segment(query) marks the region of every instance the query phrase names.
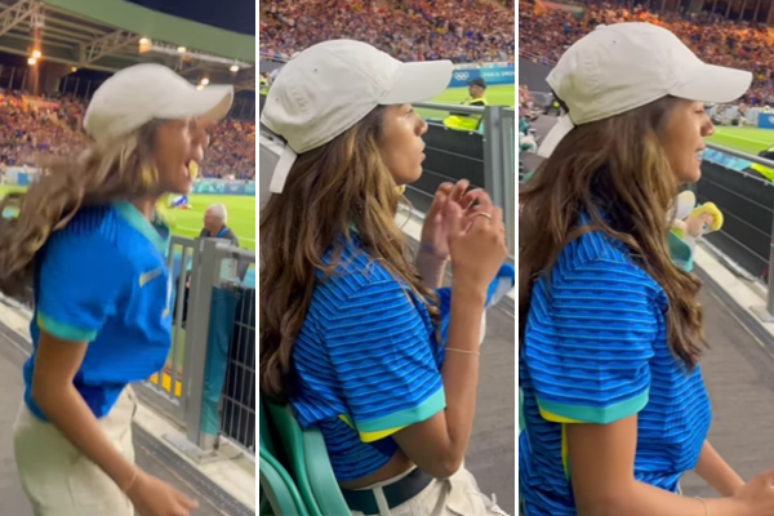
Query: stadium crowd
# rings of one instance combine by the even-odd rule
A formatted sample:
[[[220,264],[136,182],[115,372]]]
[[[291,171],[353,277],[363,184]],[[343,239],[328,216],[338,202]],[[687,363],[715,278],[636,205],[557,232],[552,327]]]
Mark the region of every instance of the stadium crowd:
[[[270,57],[285,58],[313,44],[330,39],[347,38],[365,41],[404,61],[450,59],[459,63],[513,60],[515,51],[513,3],[482,0],[396,0],[391,3],[387,0],[268,0],[261,2],[260,44],[262,54]]]
[[[63,155],[75,153],[89,140],[82,129],[81,121],[85,110],[85,103],[69,95],[58,94],[47,97],[35,97],[16,91],[0,90],[0,167],[34,165],[36,155]],[[255,179],[255,124],[242,121],[227,119],[216,126],[210,133],[211,142],[199,171],[203,177],[246,179]]]
[[[745,100],[752,105],[774,104],[774,30],[752,22],[727,20],[715,14],[704,13],[688,14],[651,12],[643,7],[628,8],[604,2],[585,4],[582,14],[576,14],[567,10],[551,8],[538,1],[519,0],[519,51],[521,56],[548,65],[553,65],[568,46],[599,24],[610,24],[627,21],[643,21],[663,26],[676,34],[704,60],[709,63],[754,71],[755,80]]]

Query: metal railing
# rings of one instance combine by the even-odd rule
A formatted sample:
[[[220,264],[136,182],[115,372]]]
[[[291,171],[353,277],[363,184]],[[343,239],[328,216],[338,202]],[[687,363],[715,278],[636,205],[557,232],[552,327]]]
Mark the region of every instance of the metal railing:
[[[504,210],[509,253],[512,259],[515,255],[515,243],[513,235],[515,230],[515,199],[514,194],[516,170],[515,128],[516,114],[513,108],[498,106],[484,107],[429,103],[414,104],[423,114],[438,113],[445,115],[454,113],[482,116],[479,131],[460,131],[447,128],[442,123],[430,121],[428,132],[425,136],[427,158],[423,164],[423,175],[417,182],[407,187],[406,196],[421,211],[426,212],[439,184],[445,181],[456,181],[467,178],[473,187],[485,188],[495,204]]]
[[[723,255],[725,259],[743,271],[748,278],[766,283],[768,288],[766,305],[750,308],[763,322],[774,322],[774,279],[769,269],[774,260],[774,183],[754,171],[750,166],[759,165],[774,171],[774,161],[713,144],[707,144],[711,151],[715,151],[710,160],[706,156],[702,164],[702,179],[693,187],[699,202],[714,202],[724,215],[724,225],[720,231],[708,235],[704,238]]]
[[[249,457],[254,456],[255,444],[256,326],[254,286],[244,281],[255,264],[255,253],[232,246],[227,241],[212,239],[189,239],[174,237],[170,245],[169,266],[173,272],[174,292],[173,334],[170,358],[165,369],[139,387],[144,399],[185,430],[185,435],[166,435],[165,439],[193,459],[200,462],[220,459],[225,449],[241,450]]]

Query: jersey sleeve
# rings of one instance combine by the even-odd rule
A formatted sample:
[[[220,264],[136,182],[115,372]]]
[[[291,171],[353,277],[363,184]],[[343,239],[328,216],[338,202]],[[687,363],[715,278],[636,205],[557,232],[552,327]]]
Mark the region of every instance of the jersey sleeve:
[[[46,244],[39,266],[36,287],[36,315],[39,328],[49,334],[63,340],[75,342],[90,342],[94,340],[108,318],[116,313],[118,301],[122,287],[121,281],[127,281],[126,265],[112,246],[96,237],[74,237],[65,233],[52,236]]]
[[[349,411],[342,419],[357,430],[363,442],[373,442],[384,438],[408,426],[427,420],[445,408],[446,404],[441,374],[435,358],[428,329],[422,316],[410,298],[396,281],[386,280],[369,284],[342,302],[334,304],[330,314],[327,336],[327,346],[331,362]]]
[[[537,404],[544,419],[559,423],[609,424],[635,415],[648,404],[651,377],[649,363],[654,354],[652,343],[657,336],[658,320],[652,308],[645,277],[631,265],[607,260],[598,260],[575,268],[561,277],[551,278],[550,296],[533,293],[531,320],[527,328],[527,343],[523,352],[526,365],[534,386]]]

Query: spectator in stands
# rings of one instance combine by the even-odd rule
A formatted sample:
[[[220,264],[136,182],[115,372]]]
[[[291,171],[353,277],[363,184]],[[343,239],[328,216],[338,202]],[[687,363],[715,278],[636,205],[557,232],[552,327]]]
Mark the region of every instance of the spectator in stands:
[[[239,242],[237,237],[227,225],[228,214],[225,205],[221,204],[212,204],[205,212],[203,223],[203,228],[198,238],[215,238],[229,240],[235,247],[239,247]]]
[[[754,73],[753,86],[746,95],[746,101],[754,107],[774,103],[774,68],[771,64],[774,57],[774,31],[765,25],[741,20],[733,21],[714,13],[700,12],[651,12],[641,3],[633,8],[631,3],[620,0],[581,2],[582,6],[556,8],[538,1],[519,0],[519,55],[550,66],[555,63],[565,48],[598,25],[632,21],[648,22],[663,26],[676,34],[705,61],[714,64],[750,70]]]
[[[163,368],[170,350],[172,329],[170,313],[171,291],[166,255],[170,231],[154,214],[158,200],[167,194],[185,194],[191,189],[190,162],[200,162],[208,140],[204,126],[227,115],[233,96],[232,87],[209,87],[201,92],[167,67],[146,63],[122,70],[103,83],[94,95],[85,116],[85,127],[95,141],[77,158],[51,158],[42,163],[42,176],[24,193],[12,194],[0,206],[0,212],[11,206],[19,209],[18,219],[7,221],[0,233],[0,292],[17,297],[34,285],[35,312],[31,326],[33,353],[24,367],[25,396],[15,427],[14,448],[19,475],[37,516],[77,516],[188,515],[197,505],[168,484],[138,469],[134,462],[131,424],[137,405],[129,383],[143,381]]]
[[[269,0],[260,3],[261,11],[260,37],[262,54],[270,58],[287,59],[295,52],[322,41],[341,38],[350,38],[364,41],[400,59],[412,61],[443,59],[469,63],[513,60],[515,51],[513,6],[509,8],[484,0],[449,0],[442,2],[428,2],[421,0],[378,1],[374,0]]]
[[[624,23],[596,29],[569,48],[546,80],[569,111],[546,137],[539,152],[549,158],[520,190],[520,381],[526,425],[520,444],[520,494],[526,515],[549,516],[602,513],[631,516],[765,515],[774,513],[774,475],[770,472],[746,484],[707,441],[712,414],[698,363],[704,347],[698,280],[674,264],[668,246],[670,213],[681,185],[700,180],[700,153],[714,129],[704,110],[704,102],[729,102],[742,96],[752,81],[751,73],[703,64],[673,33],[648,23]],[[683,473],[693,469],[723,498],[699,499],[680,496],[679,484]]]
[[[433,98],[447,87],[453,67],[449,61],[404,64],[362,42],[336,40],[318,44],[302,52],[285,66],[269,93],[261,122],[289,142],[272,177],[272,195],[261,214],[260,383],[263,395],[282,403],[290,402],[301,426],[321,429],[336,477],[353,515],[390,515],[422,516],[457,513],[469,516],[493,516],[505,514],[481,493],[462,463],[472,428],[476,397],[481,319],[487,288],[506,256],[501,213],[481,191],[462,197],[469,183],[442,186],[426,219],[417,266],[406,261],[406,242],[395,220],[400,194],[395,187],[416,181],[421,175],[426,124],[409,104]],[[436,340],[438,311],[433,288],[439,288],[448,259],[455,266],[451,328],[447,342]],[[481,208],[464,212],[477,199]],[[301,114],[294,102],[306,107]]]
[[[89,139],[82,129],[84,106],[80,100],[68,95],[58,95],[54,98],[41,98],[7,90],[0,94],[0,163],[13,166],[32,165],[38,156],[57,156],[68,155],[87,146]],[[255,172],[255,124],[243,121],[228,119],[220,122],[212,129],[210,150],[201,165],[202,177],[217,178],[232,177],[243,180],[253,180]]]

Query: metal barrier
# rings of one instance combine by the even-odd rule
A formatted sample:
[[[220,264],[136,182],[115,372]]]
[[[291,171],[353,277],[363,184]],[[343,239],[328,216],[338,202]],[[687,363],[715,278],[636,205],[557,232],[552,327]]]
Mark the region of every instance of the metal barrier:
[[[515,128],[516,114],[514,109],[498,106],[479,107],[429,103],[415,104],[416,108],[438,112],[447,112],[481,115],[483,133],[452,130],[439,123],[429,122],[428,132],[424,136],[426,158],[421,179],[406,188],[406,197],[421,211],[426,213],[438,186],[445,181],[455,182],[461,179],[468,179],[473,187],[480,187],[486,190],[495,204],[504,210],[509,253],[512,259],[515,255],[515,208],[516,200],[514,194],[516,170]]]
[[[702,164],[702,178],[694,189],[700,202],[713,201],[724,214],[724,225],[721,231],[709,234],[705,238],[725,256],[755,279],[767,282],[768,290],[766,306],[752,307],[752,311],[764,322],[774,322],[774,280],[770,272],[770,264],[774,262],[774,184],[743,165],[756,164],[774,170],[774,161],[769,160],[712,144],[707,144],[710,149],[721,152],[728,159],[711,162],[705,159]]]
[[[206,239],[187,239],[173,236],[168,259],[174,285],[173,331],[170,358],[165,369],[138,388],[145,393],[144,398],[185,430],[185,436],[173,435],[164,436],[169,442],[196,461],[211,461],[223,457],[224,445],[230,443],[249,456],[254,456],[255,449],[256,323],[254,286],[244,284],[248,271],[256,262],[255,253],[232,246],[226,240]]]
[[[173,328],[171,350],[164,370],[155,375],[141,386],[150,394],[153,405],[160,409],[169,417],[179,424],[185,421],[184,407],[187,401],[187,390],[183,388],[186,383],[186,370],[183,363],[184,350],[189,348],[183,323],[185,295],[177,295],[174,300],[173,317]],[[180,273],[186,269],[188,264],[196,264],[197,244],[196,240],[173,236],[171,240],[168,255],[168,267],[173,273],[172,279],[175,283],[174,291],[178,293],[186,293],[186,274]]]

